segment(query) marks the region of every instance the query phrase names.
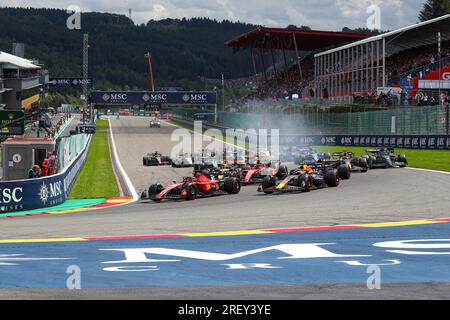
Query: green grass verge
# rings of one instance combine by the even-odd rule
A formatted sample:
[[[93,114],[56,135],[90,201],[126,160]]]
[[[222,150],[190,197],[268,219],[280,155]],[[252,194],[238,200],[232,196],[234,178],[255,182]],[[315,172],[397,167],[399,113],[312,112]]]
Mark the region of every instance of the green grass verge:
[[[406,149],[396,148],[395,151],[396,154],[406,154],[410,167],[417,168],[436,170],[445,171],[450,172],[450,150],[426,150]],[[365,154],[365,149],[375,149],[378,147],[354,147],[332,146],[321,146],[313,148],[319,152],[331,152],[329,153],[345,151],[353,152],[357,155]]]
[[[406,154],[410,167],[443,171],[450,172],[450,150],[428,150],[406,149],[397,148],[395,152],[399,154]],[[376,147],[354,147],[332,146],[319,146],[313,148],[319,152],[331,152],[329,153],[345,151],[353,152],[357,155],[365,154],[365,149],[378,148]],[[173,124],[193,131],[193,127],[176,121],[171,121]],[[236,145],[245,148],[245,144],[239,141]],[[222,137],[215,137],[219,140],[223,141]]]
[[[86,162],[68,198],[71,199],[109,198],[110,197],[120,196],[120,193],[114,173],[110,156],[108,134],[109,124],[107,120],[97,120],[96,132],[93,136],[90,148]]]

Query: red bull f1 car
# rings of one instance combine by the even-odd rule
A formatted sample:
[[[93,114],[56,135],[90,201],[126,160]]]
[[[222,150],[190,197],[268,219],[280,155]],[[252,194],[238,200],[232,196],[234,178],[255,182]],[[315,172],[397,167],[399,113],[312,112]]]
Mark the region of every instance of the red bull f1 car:
[[[337,170],[333,168],[325,168],[322,170],[318,170],[306,165],[302,165],[297,169],[291,171],[289,175],[282,180],[278,181],[273,177],[269,176],[265,177],[262,183],[258,188],[258,192],[262,192],[269,194],[288,192],[309,192],[315,189],[320,189],[328,187],[337,187],[341,181]]]
[[[142,200],[149,199],[153,201],[158,202],[164,199],[179,200],[185,199],[186,200],[193,200],[199,197],[207,197],[228,194],[236,194],[240,192],[241,184],[239,179],[235,177],[228,177],[222,180],[210,180],[203,172],[195,172],[192,177],[185,177],[179,182],[174,182],[169,186],[165,188],[159,184],[154,184],[150,186],[147,192],[142,192],[141,197]]]

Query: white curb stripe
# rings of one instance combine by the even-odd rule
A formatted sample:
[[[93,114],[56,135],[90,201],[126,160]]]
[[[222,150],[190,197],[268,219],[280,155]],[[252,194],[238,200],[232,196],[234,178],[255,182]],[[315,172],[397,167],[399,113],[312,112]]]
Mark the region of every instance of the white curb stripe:
[[[425,169],[417,168],[408,167],[405,169],[420,171],[422,171],[436,173],[445,174],[450,175],[450,172],[434,170],[429,169]]]
[[[125,182],[133,197],[133,202],[135,202],[139,200],[139,196],[137,195],[136,190],[131,181],[129,177],[121,164],[117,151],[113,135],[113,132],[111,122],[109,117],[108,119],[110,130],[110,139],[112,143],[112,149],[116,162],[118,168],[125,181]],[[125,203],[125,204],[129,204],[132,202],[127,202],[129,203]]]

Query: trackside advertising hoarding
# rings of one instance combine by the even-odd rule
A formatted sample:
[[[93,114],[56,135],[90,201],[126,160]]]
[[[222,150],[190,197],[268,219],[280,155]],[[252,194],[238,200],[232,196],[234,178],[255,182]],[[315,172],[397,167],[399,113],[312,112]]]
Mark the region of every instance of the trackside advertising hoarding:
[[[450,136],[442,135],[364,135],[317,135],[311,136],[289,135],[280,135],[280,144],[283,145],[310,146],[314,145],[319,146],[347,146],[370,147],[388,147],[414,149],[450,149]]]
[[[444,135],[279,135],[279,144],[282,146],[345,146],[372,147],[385,147],[415,149],[428,149],[441,150],[450,149],[450,136]],[[227,128],[212,125],[202,122],[203,131],[211,128],[219,129],[225,136]],[[179,117],[175,117],[177,121],[185,123],[189,125],[193,125],[193,121],[182,119]],[[244,130],[237,138],[242,141],[248,138],[247,134]],[[270,141],[270,134],[268,138]]]
[[[90,98],[90,103],[100,105],[143,105],[162,104],[185,105],[213,105],[217,103],[217,93],[208,91],[184,92],[131,92],[125,91],[121,92],[115,91],[92,91]]]
[[[53,176],[34,179],[11,181],[6,181],[0,182],[0,214],[4,213],[42,208],[50,207],[61,204],[65,202],[86,160],[91,138],[90,134],[83,149],[77,157],[73,159],[70,165],[62,172]]]

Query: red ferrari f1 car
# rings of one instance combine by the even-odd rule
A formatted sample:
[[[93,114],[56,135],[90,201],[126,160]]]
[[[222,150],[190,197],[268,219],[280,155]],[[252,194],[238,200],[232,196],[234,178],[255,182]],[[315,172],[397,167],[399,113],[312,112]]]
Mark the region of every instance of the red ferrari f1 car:
[[[277,162],[264,164],[265,163],[258,163],[254,165],[249,164],[242,169],[241,174],[242,184],[250,184],[261,183],[267,175],[268,176],[275,177],[279,179],[284,179],[288,174],[288,170],[286,166],[282,166],[279,161],[275,161]]]
[[[147,192],[142,192],[141,196],[141,200],[150,199],[156,202],[160,201],[164,199],[179,200],[184,199],[189,200],[193,200],[199,197],[207,197],[226,194],[236,194],[240,192],[241,186],[240,180],[235,177],[228,177],[222,180],[210,180],[203,172],[195,172],[193,177],[185,177],[181,182],[175,182],[166,188],[159,184],[154,184],[150,186]]]

